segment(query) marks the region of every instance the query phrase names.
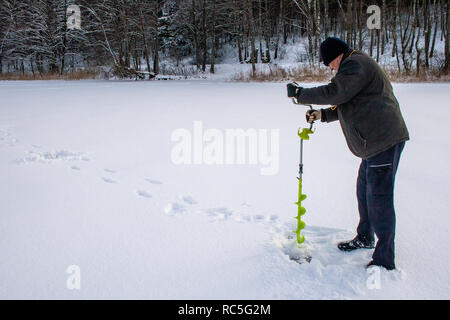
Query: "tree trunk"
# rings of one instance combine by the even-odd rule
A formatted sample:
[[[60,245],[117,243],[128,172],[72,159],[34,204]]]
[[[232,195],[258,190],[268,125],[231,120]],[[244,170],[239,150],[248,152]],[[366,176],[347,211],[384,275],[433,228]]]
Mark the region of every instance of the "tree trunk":
[[[269,20],[269,14],[268,1],[265,1],[265,20],[264,27],[265,33],[266,51],[265,55],[266,61],[264,62],[269,63],[270,63],[271,59],[270,48],[270,39]]]
[[[324,0],[324,19],[323,23],[324,35],[326,39],[328,36],[329,26],[328,28],[329,20],[328,13],[329,9],[328,0]]]
[[[212,28],[211,43],[212,47],[211,58],[210,73],[214,74],[215,72],[215,63],[216,39],[215,33],[216,23],[216,0],[213,0],[213,10],[212,14],[213,14]]]
[[[373,56],[373,49],[374,35],[374,31],[372,28],[370,31],[370,39],[369,54],[371,56]]]
[[[158,18],[159,5],[158,1],[155,1],[155,9],[153,14],[154,16],[154,31],[155,35],[154,42],[154,56],[153,67],[153,71],[155,74],[159,74],[160,70],[159,69],[159,16]]]
[[[423,6],[424,22],[425,42],[424,49],[425,65],[428,70],[429,67],[429,53],[431,34],[431,25],[429,7],[430,7],[429,0],[423,0]]]
[[[363,39],[364,21],[364,13],[363,9],[364,5],[364,1],[362,0],[360,0],[360,7],[358,23],[359,27],[359,40],[358,38],[359,45],[358,47],[360,51],[363,49]]]
[[[191,20],[192,28],[192,33],[194,42],[195,58],[196,66],[198,71],[200,68],[200,49],[198,31],[196,17],[196,15],[195,0],[192,0],[191,5],[191,10],[192,22]]]
[[[143,52],[144,58],[146,62],[148,72],[151,72],[151,66],[149,54],[149,50],[147,41],[146,36],[146,26],[144,16],[142,11],[142,7],[140,7],[139,10],[140,25],[140,29],[142,37],[143,47]]]
[[[64,19],[63,26],[63,45],[61,49],[61,58],[60,75],[63,75],[65,67],[65,59],[67,43],[67,24],[65,23],[67,20],[67,9],[66,11],[67,5],[67,0],[64,0],[64,6],[63,11],[64,11],[63,15]]]
[[[418,0],[413,0],[412,11],[412,16],[414,19],[414,21],[412,27],[412,38],[410,44],[410,46],[408,52],[411,56],[415,45],[416,29],[418,30],[418,37],[420,37],[419,18],[418,9],[416,9],[416,4]]]
[[[347,8],[346,29],[347,34],[346,38],[346,42],[349,44],[353,43],[352,42],[351,35],[352,37],[353,29],[352,13],[353,7],[353,0],[348,0]]]
[[[430,51],[429,58],[433,58],[434,54],[436,38],[437,38],[438,20],[439,22],[438,16],[437,5],[436,0],[434,0],[433,6],[434,18],[435,22],[434,27],[434,31],[432,39],[432,43]]]
[[[386,13],[387,8],[386,5],[386,0],[383,0],[382,3],[382,19],[381,24],[382,22],[381,37],[382,41],[381,46],[381,54],[384,55],[385,47],[386,33],[387,35],[386,28],[386,20],[387,22]],[[362,3],[362,0],[361,1]]]
[[[415,45],[417,55],[416,58],[416,77],[418,77],[420,73],[420,59],[422,51],[423,50],[419,48],[420,32],[419,33],[416,40]],[[420,21],[418,18],[417,21],[418,25],[417,25],[419,32],[420,30]],[[425,11],[425,8],[424,9]]]
[[[320,8],[320,4],[318,0],[314,0],[315,4],[315,51],[315,55],[316,57],[317,53],[319,50],[321,39],[321,34],[320,19],[321,13]],[[319,62],[319,66],[320,68],[320,64]]]
[[[280,12],[278,22],[277,38],[276,42],[274,55],[274,59],[277,59],[278,57],[279,44],[282,31],[283,18],[284,16],[283,9],[284,11],[283,4],[284,0],[280,0]]]
[[[206,0],[203,0],[202,17],[202,30],[203,36],[202,34],[203,40],[203,52],[202,67],[202,71],[205,72],[206,70],[207,50],[207,37],[206,18]]]
[[[263,0],[259,0],[258,3],[258,22],[259,26],[258,31],[259,49],[259,53],[260,59],[261,62],[265,60],[264,55],[263,57],[262,40],[262,5],[261,1]]]
[[[398,40],[397,42],[398,36],[398,27],[397,23],[399,14],[399,7],[398,9],[399,4],[399,0],[395,0],[394,19],[393,27],[393,31],[392,33],[394,42],[392,54],[393,58],[395,56],[396,58],[398,70],[399,74],[401,72],[401,68],[400,63],[398,49]]]
[[[243,62],[242,51],[241,37],[242,37],[240,18],[240,14],[239,14],[241,6],[240,5],[240,0],[236,0],[235,2],[234,9],[234,26],[237,40],[238,52],[238,58],[240,63],[242,63]]]
[[[314,51],[313,44],[314,24],[315,24],[314,20],[314,15],[312,11],[311,2],[312,1],[308,0],[306,3],[306,13],[307,17],[305,17],[306,19],[306,29],[308,41],[308,58],[310,66],[311,67],[313,66],[314,62]],[[308,18],[312,16],[313,17],[312,21],[312,23],[310,18]]]
[[[378,30],[376,31],[377,35],[377,54],[376,59],[377,63],[379,62],[380,54],[381,53],[380,50],[380,32],[381,34],[380,30]]]
[[[447,74],[448,74],[449,69],[450,57],[450,43],[449,39],[450,33],[450,4],[447,0],[446,7],[446,27],[445,46],[445,61],[443,69],[446,75]]]
[[[256,72],[256,65],[255,67],[257,57],[256,56],[255,39],[254,26],[253,9],[252,0],[248,0],[248,9],[249,25],[250,39],[251,51],[250,56],[252,67],[252,75],[255,76]]]

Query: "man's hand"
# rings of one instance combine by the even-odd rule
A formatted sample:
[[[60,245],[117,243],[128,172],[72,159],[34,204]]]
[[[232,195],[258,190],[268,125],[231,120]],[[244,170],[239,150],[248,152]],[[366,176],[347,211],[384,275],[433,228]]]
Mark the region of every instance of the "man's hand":
[[[308,110],[306,113],[306,121],[311,124],[315,121],[321,119],[321,110],[318,111],[313,109],[314,110]]]
[[[297,98],[299,94],[303,88],[296,83],[294,81],[293,83],[289,83],[287,86],[287,96],[290,98]]]

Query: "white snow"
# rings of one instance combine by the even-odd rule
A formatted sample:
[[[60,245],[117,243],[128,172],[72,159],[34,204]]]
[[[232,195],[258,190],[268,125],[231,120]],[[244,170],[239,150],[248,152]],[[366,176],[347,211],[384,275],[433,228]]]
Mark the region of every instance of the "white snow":
[[[299,140],[296,134],[299,126],[304,126],[304,107],[295,106],[286,98],[284,83],[240,83],[200,81],[94,81],[0,82],[0,298],[56,298],[65,299],[114,298],[183,299],[359,299],[450,298],[450,248],[448,238],[450,226],[448,181],[450,176],[449,155],[449,84],[394,84],[411,137],[404,151],[397,176],[395,200],[397,213],[396,259],[398,271],[368,273],[363,266],[370,260],[371,250],[348,253],[338,252],[336,243],[353,237],[358,220],[355,185],[359,161],[348,150],[338,124],[317,124],[317,130],[305,144],[304,156],[305,170],[303,188],[308,197],[305,201],[306,247],[302,250],[312,256],[311,262],[296,263],[288,258],[298,253],[292,236],[295,226]],[[274,175],[261,175],[258,165],[176,165],[171,161],[172,131],[181,128],[192,130],[194,121],[202,121],[204,127],[222,130],[231,128],[280,129],[279,173]],[[81,273],[81,290],[67,290],[68,266],[79,266]],[[379,275],[379,290],[369,285]]]

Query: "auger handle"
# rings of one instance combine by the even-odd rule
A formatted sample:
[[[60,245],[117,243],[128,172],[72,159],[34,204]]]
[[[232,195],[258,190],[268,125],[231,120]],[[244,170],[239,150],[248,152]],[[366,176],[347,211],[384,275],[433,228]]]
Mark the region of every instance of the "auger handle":
[[[309,129],[312,130],[313,128],[313,126],[315,122],[314,120],[311,124]],[[313,110],[313,109],[312,105],[306,105],[311,109],[309,110]]]
[[[301,105],[306,106],[310,108],[310,110],[314,110],[313,109],[312,105],[308,104],[303,104],[299,102],[298,101],[294,96],[292,99],[293,103],[297,105]],[[314,122],[312,123],[311,124],[309,129],[312,130],[313,128],[313,126]],[[296,85],[296,82],[292,82],[295,83]]]

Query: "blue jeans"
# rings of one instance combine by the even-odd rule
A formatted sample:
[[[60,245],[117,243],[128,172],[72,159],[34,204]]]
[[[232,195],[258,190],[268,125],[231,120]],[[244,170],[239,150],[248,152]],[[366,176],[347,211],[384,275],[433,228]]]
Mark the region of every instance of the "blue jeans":
[[[369,241],[374,241],[374,232],[378,239],[372,258],[375,264],[384,266],[390,268],[395,268],[395,255],[394,250],[395,228],[396,220],[393,200],[395,179],[401,153],[406,143],[402,142],[393,147],[375,156],[362,161],[359,170],[357,182],[357,191],[358,205],[360,220],[357,230],[358,236]]]

